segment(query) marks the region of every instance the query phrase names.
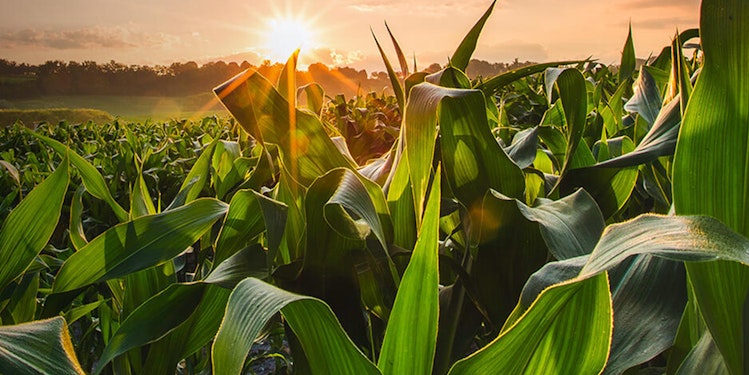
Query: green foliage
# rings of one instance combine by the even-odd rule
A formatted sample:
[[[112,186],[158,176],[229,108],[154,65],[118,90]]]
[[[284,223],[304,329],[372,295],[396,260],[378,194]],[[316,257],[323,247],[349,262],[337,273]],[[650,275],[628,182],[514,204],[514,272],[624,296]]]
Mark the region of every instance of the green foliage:
[[[395,72],[380,47],[396,96],[325,97],[321,85],[297,86],[295,53],[273,78],[249,69],[214,90],[236,120],[205,119],[201,122],[77,124],[42,125],[32,132],[18,125],[0,129],[1,254],[6,260],[0,273],[0,371],[11,373],[244,373],[252,371],[256,344],[275,343],[267,360],[299,373],[583,373],[745,373],[749,246],[746,228],[746,115],[743,73],[747,32],[742,25],[749,8],[737,0],[705,0],[701,26],[704,50],[687,58],[681,46],[697,33],[688,30],[638,71],[630,32],[618,72],[592,61],[539,64],[472,81],[464,72],[493,4],[468,33],[444,70],[430,74],[410,71],[393,35],[402,75]]]
[[[104,123],[112,121],[113,117],[104,111],[92,109],[31,109],[27,110],[7,109],[0,109],[0,126],[10,126],[18,121],[30,127],[36,126],[38,124],[43,123],[56,124],[62,121],[74,123],[88,122],[99,123]]]

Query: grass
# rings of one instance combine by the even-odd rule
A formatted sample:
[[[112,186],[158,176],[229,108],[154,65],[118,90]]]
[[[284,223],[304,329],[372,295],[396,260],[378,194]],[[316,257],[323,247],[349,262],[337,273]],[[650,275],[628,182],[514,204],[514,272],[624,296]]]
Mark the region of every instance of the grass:
[[[149,119],[153,120],[188,119],[200,118],[223,112],[223,109],[211,93],[182,97],[136,96],[50,96],[32,99],[5,101],[4,106],[12,109],[25,110],[37,110],[57,108],[66,108],[77,109],[84,108],[104,111],[123,120],[139,122]]]

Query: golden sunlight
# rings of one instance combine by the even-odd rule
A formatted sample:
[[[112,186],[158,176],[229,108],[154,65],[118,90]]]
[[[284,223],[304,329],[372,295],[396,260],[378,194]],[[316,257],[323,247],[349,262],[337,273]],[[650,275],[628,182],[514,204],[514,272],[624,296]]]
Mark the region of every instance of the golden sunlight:
[[[313,47],[315,35],[309,23],[301,19],[289,17],[275,18],[267,21],[267,29],[264,33],[265,44],[264,48],[267,52],[266,58],[275,61],[283,62],[297,49],[305,49]]]

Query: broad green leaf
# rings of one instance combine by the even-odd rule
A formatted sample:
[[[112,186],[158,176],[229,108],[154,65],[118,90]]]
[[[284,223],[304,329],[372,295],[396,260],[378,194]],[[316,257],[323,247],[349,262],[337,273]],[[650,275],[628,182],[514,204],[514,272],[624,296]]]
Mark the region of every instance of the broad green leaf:
[[[193,284],[172,284],[162,292],[148,300],[131,313],[108,342],[97,363],[97,367],[93,374],[99,374],[106,366],[112,360],[117,356],[137,347],[156,340],[170,332],[187,319],[198,304],[200,299],[195,297],[203,294],[206,284],[200,283]]]
[[[249,190],[240,190],[233,196],[214,247],[215,257],[214,261],[217,265],[240,250],[246,247],[251,240],[263,232],[267,231],[269,241],[268,246],[274,254],[278,249],[286,222],[287,205],[269,198],[255,191]]]
[[[620,280],[612,280],[614,315],[614,328],[611,347],[611,352],[604,374],[619,374],[630,368],[652,359],[672,346],[687,299],[685,286],[686,276],[682,263],[646,255],[636,257],[633,263],[629,266]]]
[[[212,348],[213,374],[239,374],[253,342],[269,319],[280,311],[283,315],[301,343],[312,373],[327,374],[380,374],[377,369],[356,347],[346,335],[330,309],[325,303],[315,298],[302,296],[290,293],[253,278],[248,278],[237,285],[229,299],[225,315]]]
[[[705,0],[701,7],[700,33],[704,56],[704,63],[687,106],[680,132],[673,167],[673,191],[675,212],[680,215],[700,214],[715,217],[740,234],[749,236],[749,175],[749,107],[745,105],[749,100],[749,42],[749,3],[739,0]],[[697,304],[715,342],[732,374],[745,374],[749,369],[749,343],[745,342],[744,334],[749,324],[741,314],[749,289],[749,267],[719,261],[710,264],[691,264],[687,266],[688,277],[694,288]]]
[[[556,62],[552,62],[540,64],[535,64],[502,73],[478,84],[475,88],[481,90],[488,97],[493,95],[502,88],[525,77],[535,74],[543,72],[549,68],[580,63],[580,61],[558,61]]]
[[[477,299],[486,311],[491,323],[491,329],[496,332],[513,310],[523,288],[524,281],[547,262],[549,252],[540,231],[538,224],[525,218],[518,206],[518,200],[507,197],[490,189],[486,194],[480,206],[475,206],[463,220],[464,229],[471,237],[478,238],[477,248],[470,249],[474,257],[471,267],[471,278],[477,290]]]
[[[372,34],[374,40],[385,65],[388,76],[390,80],[393,91],[398,103],[398,107],[402,109],[405,108],[405,103],[406,105],[404,90],[400,80],[399,80],[397,75],[385,53],[380,44],[373,30],[371,30]]]
[[[382,228],[379,217],[374,210],[375,203],[357,176],[349,170],[341,168],[332,170],[315,181],[306,193],[304,212],[306,219],[305,254],[303,268],[300,275],[295,281],[298,286],[294,291],[322,299],[334,310],[352,340],[360,345],[368,344],[366,323],[361,313],[361,301],[352,262],[359,252],[366,252],[390,266],[382,270],[382,284],[378,286],[384,295],[390,294],[397,284],[398,278],[385,247],[380,244],[368,245],[366,240],[371,232],[374,240],[382,235],[374,234]]]
[[[646,255],[635,257],[633,263],[626,262],[616,265],[609,274],[613,296],[614,324],[610,355],[604,373],[617,374],[651,359],[672,346],[686,301],[684,268],[681,263]],[[531,277],[525,285],[516,313],[524,311],[543,290],[555,284],[575,278],[588,260],[589,256],[580,256],[563,261],[549,263]],[[514,323],[518,316],[514,315],[507,321],[506,326]]]
[[[0,230],[0,255],[3,259],[3,265],[0,269],[0,291],[4,288],[13,280],[23,273],[43,249],[52,235],[58,222],[70,178],[67,159],[65,159],[54,172],[28,194],[11,212],[4,221]]]
[[[17,324],[33,321],[35,316],[37,307],[37,294],[39,290],[39,272],[26,272],[20,280],[17,287],[15,287],[10,299],[4,309],[9,313],[12,318],[12,324]],[[4,324],[11,324],[9,321]]]
[[[102,299],[97,301],[77,307],[70,309],[70,311],[62,315],[69,325],[73,323],[79,319],[87,315],[98,308],[103,304],[107,303],[111,300]]]
[[[471,89],[471,82],[469,77],[462,71],[452,66],[449,65],[440,71],[425,77],[425,81],[442,87],[462,89]]]
[[[400,155],[401,157],[394,170],[392,176],[387,185],[387,201],[393,223],[398,223],[398,225],[394,225],[394,237],[393,244],[400,247],[410,249],[414,247],[417,236],[417,230],[413,196],[413,192],[410,181],[410,175],[407,155],[405,152]]]
[[[164,374],[174,372],[178,362],[204,348],[215,336],[219,328],[231,290],[209,284],[201,296],[193,296],[201,299],[197,307],[192,313],[189,318],[161,339],[149,345],[149,353],[143,368],[143,374]],[[166,314],[175,307],[166,306]]]
[[[672,155],[675,149],[681,121],[681,117],[679,103],[679,98],[675,98],[659,111],[657,118],[648,132],[632,152],[595,164],[595,168],[620,168],[633,166],[646,163],[654,160],[662,156]]]
[[[75,250],[79,250],[87,244],[87,240],[85,234],[82,222],[83,207],[82,196],[86,191],[84,186],[79,186],[79,187],[74,194],[70,206],[70,215],[69,236]]]
[[[19,172],[15,166],[4,160],[0,160],[0,166],[7,170],[7,171],[11,177],[16,183],[20,191],[21,184]]]
[[[209,198],[201,198],[185,206],[159,214],[146,216],[113,227],[91,241],[86,246],[66,260],[53,283],[53,293],[59,293],[79,288],[94,283],[127,275],[134,272],[155,266],[175,257],[200,238],[228,209],[225,203]]]
[[[36,132],[30,132],[33,136],[38,138],[55,150],[61,156],[70,158],[70,162],[78,170],[86,190],[93,196],[104,201],[109,205],[120,222],[124,222],[128,220],[128,213],[114,199],[109,190],[104,179],[96,168],[85,159],[63,144],[51,138],[46,137]]]
[[[563,176],[571,164],[576,151],[582,140],[586,124],[586,117],[588,112],[587,105],[587,90],[585,84],[585,80],[579,70],[570,68],[562,70],[551,68],[547,70],[545,81],[547,88],[547,95],[551,101],[551,91],[554,86],[557,88],[564,113],[567,127],[567,147],[564,161],[559,175]]]
[[[621,83],[625,82],[627,79],[631,78],[636,68],[636,58],[632,36],[632,29],[630,23],[629,27],[628,36],[623,49],[622,54],[621,63],[620,61],[618,80]]]
[[[391,31],[386,21],[385,26],[388,33],[390,37],[398,59],[401,69],[401,73],[404,78],[409,76],[409,72],[408,65],[406,61],[405,56],[399,44]]]
[[[290,107],[288,102],[267,79],[254,71],[249,70],[240,74],[213,90],[221,101],[247,132],[262,144],[267,143],[278,145],[283,165],[298,184],[309,186],[314,179],[334,168],[341,167],[356,169],[350,160],[340,153],[326,132],[320,119],[311,113]]]
[[[165,364],[161,364],[158,359],[150,358],[149,366],[171,366],[172,371],[177,361],[197,350],[211,339],[219,327],[216,315],[224,310],[220,304],[216,307],[204,306],[208,303],[215,304],[221,301],[225,303],[230,289],[236,286],[238,282],[248,277],[267,277],[265,254],[259,245],[237,253],[217,266],[205,281],[181,284],[172,284],[142,304],[128,316],[109,341],[100,358],[96,373],[100,373],[109,361],[130,350],[161,339],[175,331],[174,337],[159,345],[173,349],[160,355],[172,358]],[[225,294],[215,290],[219,286],[228,288]],[[215,321],[215,325],[208,324],[206,319]],[[165,319],[152,319],[156,316],[163,316]]]
[[[0,327],[0,372],[7,374],[29,375],[48,374],[85,374],[76,357],[65,320],[61,316],[52,319],[36,321],[24,324]]]
[[[432,370],[437,338],[438,316],[438,296],[439,280],[438,253],[440,204],[441,190],[440,184],[441,175],[439,166],[434,177],[418,239],[399,287],[387,327],[377,367],[385,374],[430,374]]]
[[[592,253],[590,259],[581,272],[581,276],[592,275],[605,271],[620,263],[627,257],[640,254],[651,254],[681,261],[706,261],[725,260],[749,265],[749,239],[738,234],[714,218],[703,216],[669,216],[645,214],[629,221],[608,226]]]
[[[289,57],[284,65],[280,75],[279,74],[277,86],[278,91],[281,95],[288,103],[290,112],[296,108],[296,94],[297,90],[296,85],[296,70],[298,57],[300,50],[296,49]]]
[[[558,259],[566,259],[590,253],[594,248],[604,229],[604,219],[594,199],[583,189],[556,201],[541,200],[541,204],[534,207],[527,206],[518,200],[517,204],[520,211],[526,219],[538,223],[543,238],[551,254]]]
[[[413,87],[404,119],[406,148],[413,187],[414,200],[417,218],[421,217],[422,208],[426,195],[426,187],[431,170],[436,132],[435,125],[439,122],[441,137],[441,155],[446,177],[454,194],[468,208],[481,200],[487,191],[492,188],[510,197],[519,198],[523,197],[524,181],[520,168],[512,162],[491,134],[486,116],[484,95],[480,91],[445,88],[426,83]]]
[[[241,250],[219,264],[214,268],[204,281],[207,283],[219,285],[230,290],[240,281],[248,277],[254,277],[260,279],[265,278],[269,276],[269,270],[267,262],[267,255],[262,245],[256,244]]]
[[[437,107],[442,97],[439,93],[443,88],[426,83],[422,83],[413,87],[404,111],[403,128],[402,132],[404,152],[408,160],[410,178],[417,226],[420,225],[426,196],[427,186],[431,172],[437,134]]]
[[[476,47],[478,39],[485,24],[491,14],[497,0],[494,0],[482,16],[463,39],[453,54],[449,64],[464,72],[468,65]]]
[[[233,187],[242,181],[244,174],[238,170],[237,165],[242,159],[242,154],[238,142],[222,140],[219,140],[215,148],[211,162],[212,172],[212,180],[218,199],[228,200],[227,195]]]
[[[656,119],[663,104],[660,91],[653,77],[646,66],[641,69],[640,74],[636,83],[636,88],[634,94],[630,100],[625,104],[624,109],[630,112],[637,112],[647,123],[652,125]]]
[[[628,201],[635,187],[638,175],[638,171],[637,167],[618,168],[594,167],[589,167],[571,170],[563,176],[558,183],[560,194],[569,194],[575,191],[579,188],[585,189],[596,201],[602,213],[604,218],[608,219],[622,208]]]
[[[218,140],[215,140],[204,148],[191,169],[188,173],[183,182],[177,195],[174,200],[165,211],[167,211],[191,202],[196,199],[209,179],[210,175],[211,160],[213,159],[213,153]]]
[[[508,147],[505,150],[509,157],[521,168],[526,168],[532,165],[536,157],[536,153],[539,144],[538,131],[538,127],[528,128],[515,134],[512,144]]]
[[[317,115],[320,116],[322,112],[325,98],[324,89],[317,83],[313,82],[306,85],[299,87],[297,91],[297,96],[304,92],[306,99],[306,104],[308,109]]]
[[[489,344],[470,356],[456,363],[448,373],[453,375],[462,374],[497,373],[506,374],[538,374],[542,373],[567,374],[595,374],[601,372],[607,360],[611,340],[612,318],[612,309],[607,274],[601,274],[590,278],[579,280],[575,279],[555,285],[543,291],[520,319]]]
[[[688,355],[685,360],[677,370],[676,375],[698,375],[703,374],[726,375],[730,374],[723,359],[717,347],[710,334],[707,330]]]

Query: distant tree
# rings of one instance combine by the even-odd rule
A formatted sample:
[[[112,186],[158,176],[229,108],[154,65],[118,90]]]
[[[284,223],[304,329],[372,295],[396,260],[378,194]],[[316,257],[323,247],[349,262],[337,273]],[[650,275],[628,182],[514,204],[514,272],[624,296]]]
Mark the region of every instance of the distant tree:
[[[432,64],[428,66],[425,70],[426,73],[435,73],[441,70],[443,68],[437,63],[432,63]]]

